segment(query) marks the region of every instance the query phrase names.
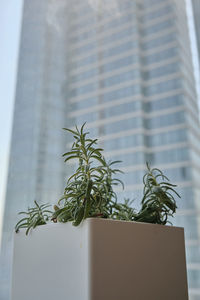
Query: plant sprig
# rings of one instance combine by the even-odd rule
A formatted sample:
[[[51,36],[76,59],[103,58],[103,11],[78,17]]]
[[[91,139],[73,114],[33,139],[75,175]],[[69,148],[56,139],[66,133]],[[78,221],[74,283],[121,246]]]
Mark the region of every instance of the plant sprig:
[[[144,187],[143,192],[143,198],[141,202],[142,207],[138,214],[135,218],[135,221],[140,222],[156,223],[164,225],[169,222],[168,218],[173,215],[176,211],[177,206],[175,201],[174,194],[180,198],[180,196],[175,190],[176,185],[169,183],[169,179],[164,175],[162,171],[156,168],[151,169],[147,162],[147,173],[144,175],[143,180]]]
[[[67,128],[63,128],[67,131],[73,134],[75,141],[72,146],[71,151],[64,153],[62,157],[65,157],[65,162],[75,159],[78,160],[78,167],[73,175],[68,179],[66,188],[65,189],[63,197],[58,201],[58,206],[54,207],[55,211],[52,217],[52,220],[62,222],[73,221],[73,225],[78,226],[83,219],[90,217],[101,217],[108,218],[110,215],[110,203],[112,199],[118,199],[112,187],[119,184],[123,186],[123,182],[118,179],[113,177],[114,174],[121,172],[119,169],[113,169],[112,166],[120,161],[107,162],[102,154],[103,149],[98,147],[97,146],[97,139],[91,139],[87,137],[88,132],[84,132],[84,123],[80,130],[76,126],[76,130],[72,130]]]
[[[34,228],[39,225],[43,225],[46,224],[51,217],[52,213],[53,212],[47,209],[50,205],[46,204],[39,205],[36,200],[35,202],[34,200],[35,205],[36,206],[32,208],[28,208],[28,211],[23,211],[18,214],[22,215],[22,214],[27,216],[23,218],[16,224],[15,229],[16,233],[17,232],[22,228],[26,228],[26,234],[27,236],[31,228]]]

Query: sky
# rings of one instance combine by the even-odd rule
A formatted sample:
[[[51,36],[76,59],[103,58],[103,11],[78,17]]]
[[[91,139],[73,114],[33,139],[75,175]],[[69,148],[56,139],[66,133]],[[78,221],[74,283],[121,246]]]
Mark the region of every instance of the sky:
[[[2,218],[3,214],[3,210],[7,177],[7,170],[9,155],[10,140],[11,138],[12,122],[14,103],[15,88],[16,80],[17,66],[19,43],[20,38],[21,22],[22,8],[23,0],[0,0],[0,69],[0,239],[1,241]]]

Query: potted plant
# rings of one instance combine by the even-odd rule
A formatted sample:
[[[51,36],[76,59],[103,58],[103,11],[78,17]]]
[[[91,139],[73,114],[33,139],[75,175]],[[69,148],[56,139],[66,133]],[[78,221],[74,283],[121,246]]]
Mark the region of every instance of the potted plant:
[[[128,300],[132,299],[141,300],[184,300],[188,299],[185,256],[184,235],[184,229],[165,225],[176,210],[176,203],[174,195],[179,196],[174,189],[175,185],[171,184],[166,176],[158,169],[151,169],[147,163],[147,171],[143,179],[144,185],[143,197],[140,210],[136,212],[130,201],[126,200],[122,203],[117,203],[117,196],[114,190],[114,186],[119,184],[123,186],[123,182],[113,176],[122,171],[114,167],[119,161],[107,162],[102,154],[104,150],[97,146],[97,139],[90,139],[84,129],[84,125],[79,129],[64,129],[74,135],[74,141],[71,151],[64,153],[65,162],[72,160],[78,162],[76,171],[68,180],[63,196],[54,207],[54,211],[49,210],[48,205],[39,205],[35,200],[35,208],[29,208],[27,212],[21,212],[26,215],[16,224],[16,233],[21,229],[19,233],[15,234],[13,268],[12,293],[12,300],[55,299],[84,300]]]

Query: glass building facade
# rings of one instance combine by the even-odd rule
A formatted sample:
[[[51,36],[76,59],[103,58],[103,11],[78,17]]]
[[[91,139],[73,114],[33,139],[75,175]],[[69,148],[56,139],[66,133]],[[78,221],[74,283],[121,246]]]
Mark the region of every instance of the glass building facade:
[[[15,224],[18,218],[17,213],[26,209],[33,204],[34,199],[40,202],[52,202],[59,198],[64,187],[65,171],[63,167],[63,161],[61,157],[66,144],[65,135],[61,129],[65,125],[65,121],[67,112],[65,103],[66,101],[65,84],[66,80],[66,66],[64,54],[67,49],[67,44],[65,36],[62,32],[57,35],[48,24],[47,19],[51,1],[46,1],[35,0],[31,1],[24,1],[22,26],[18,68],[17,82],[10,155],[9,170],[7,184],[7,191],[5,205],[2,244],[0,262],[0,300],[10,300],[9,296],[11,281],[12,234]],[[60,26],[66,29],[65,6],[59,17]]]
[[[99,136],[99,142],[105,149],[105,157],[114,160],[122,160],[121,168],[125,173],[120,178],[125,182],[125,191],[118,191],[119,199],[127,197],[136,199],[134,205],[138,208],[142,194],[142,177],[145,171],[146,160],[163,171],[173,183],[178,184],[178,191],[183,199],[177,201],[179,209],[173,223],[179,226],[184,226],[187,250],[188,279],[190,291],[190,300],[197,300],[200,296],[200,188],[198,184],[200,176],[200,128],[197,96],[185,2],[177,0],[123,0],[103,1],[85,0],[47,1],[25,1],[16,98],[5,213],[2,255],[4,262],[5,296],[1,299],[6,300],[10,273],[8,266],[11,239],[10,232],[16,221],[16,212],[36,200],[44,202],[55,202],[63,190],[65,174],[71,172],[71,166],[68,170],[60,157],[63,152],[70,144],[70,137],[65,137],[60,128],[81,125],[86,121],[88,129],[92,136]],[[51,14],[52,8],[55,12],[53,19]]]

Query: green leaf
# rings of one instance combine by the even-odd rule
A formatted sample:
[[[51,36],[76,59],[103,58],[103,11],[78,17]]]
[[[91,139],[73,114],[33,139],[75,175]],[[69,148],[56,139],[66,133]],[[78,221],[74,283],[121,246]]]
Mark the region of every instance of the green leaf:
[[[83,220],[84,214],[84,207],[82,207],[84,206],[80,207],[77,214],[74,222],[73,223],[74,226],[78,226],[81,222]]]
[[[91,140],[91,142],[87,145],[86,149],[88,150],[86,151],[91,150],[94,148],[90,149],[92,145],[97,143],[98,139],[93,139],[95,140]],[[86,141],[87,141],[87,140],[86,139]]]
[[[98,148],[91,150],[89,154],[89,157],[91,157],[94,152],[97,156],[101,156],[101,155],[100,151],[104,151],[103,150],[102,148]]]
[[[69,155],[73,154],[77,154],[78,156],[79,152],[78,150],[74,150],[74,151],[67,152],[62,155],[63,157]]]
[[[115,160],[117,161],[111,161],[113,162],[109,163],[109,167],[110,166],[117,163],[121,163],[123,161],[119,160]]]
[[[63,130],[65,130],[75,135],[75,136],[79,136],[79,133],[75,131],[68,128],[63,128]]]
[[[72,176],[69,177],[67,182],[69,182],[76,176],[78,176],[79,172],[74,173]]]
[[[106,166],[105,165],[105,161],[100,157],[96,155],[92,155],[91,158],[95,158],[97,160],[102,163],[102,165]]]
[[[76,124],[75,126],[78,134],[80,137],[80,133],[78,128]]]
[[[66,162],[72,159],[79,158],[81,158],[77,155],[73,156],[70,156],[64,160]]]
[[[84,123],[81,127],[81,131],[80,129],[81,135],[83,134],[83,130],[86,123],[85,121]]]
[[[123,181],[122,181],[119,179],[113,179],[113,181],[116,181],[119,182],[122,186],[124,190],[124,185]]]
[[[113,168],[112,173],[118,173],[116,172],[124,174],[124,172],[119,169],[114,169]]]

